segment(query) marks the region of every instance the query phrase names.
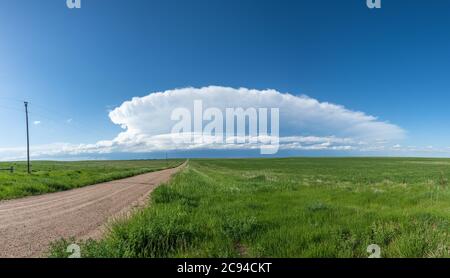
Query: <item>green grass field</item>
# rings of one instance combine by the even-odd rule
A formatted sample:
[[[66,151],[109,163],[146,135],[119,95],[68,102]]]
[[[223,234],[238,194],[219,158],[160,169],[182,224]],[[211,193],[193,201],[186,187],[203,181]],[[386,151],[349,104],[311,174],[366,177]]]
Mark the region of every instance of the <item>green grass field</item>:
[[[328,257],[368,257],[367,248],[370,244],[378,244],[381,248],[381,257],[449,257],[450,205],[450,192],[447,184],[450,173],[450,160],[440,159],[352,158],[292,158],[288,159],[222,160],[191,160],[188,166],[169,183],[158,188],[152,195],[150,205],[129,219],[113,224],[110,231],[103,240],[82,242],[82,256],[87,257]],[[51,251],[51,257],[66,257],[65,248],[71,240],[63,240],[55,243]]]
[[[163,160],[153,160],[143,161],[95,161],[73,162],[53,162],[41,161],[33,162],[33,170],[31,175],[27,175],[26,164],[22,162],[10,163],[0,163],[0,168],[8,168],[11,166],[15,166],[15,172],[11,173],[7,171],[0,171],[0,200],[10,199],[22,197],[66,190],[122,178],[175,166],[181,164],[182,160],[169,160],[167,163]]]

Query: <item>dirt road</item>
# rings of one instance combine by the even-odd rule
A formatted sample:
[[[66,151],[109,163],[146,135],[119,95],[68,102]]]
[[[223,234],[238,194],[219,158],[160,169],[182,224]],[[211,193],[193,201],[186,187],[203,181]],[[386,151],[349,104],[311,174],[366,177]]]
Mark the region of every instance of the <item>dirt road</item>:
[[[100,237],[107,222],[116,217],[120,217],[135,207],[143,204],[150,192],[158,185],[169,180],[172,174],[176,173],[181,167],[141,175],[133,177],[67,191],[9,201],[0,202],[0,257],[42,257],[47,250],[50,242],[62,238],[96,238]]]

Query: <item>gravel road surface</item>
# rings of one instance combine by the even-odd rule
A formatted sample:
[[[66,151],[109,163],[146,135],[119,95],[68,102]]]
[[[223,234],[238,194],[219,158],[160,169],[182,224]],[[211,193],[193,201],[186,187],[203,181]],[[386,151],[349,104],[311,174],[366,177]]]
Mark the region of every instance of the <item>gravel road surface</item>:
[[[144,204],[150,192],[161,183],[166,182],[183,166],[177,168],[149,173],[137,176],[67,191],[7,201],[0,202],[0,257],[4,258],[25,257],[42,257],[48,249],[50,243],[55,240],[74,237],[80,239],[101,237],[107,223],[117,217],[122,217],[128,213],[134,208]]]

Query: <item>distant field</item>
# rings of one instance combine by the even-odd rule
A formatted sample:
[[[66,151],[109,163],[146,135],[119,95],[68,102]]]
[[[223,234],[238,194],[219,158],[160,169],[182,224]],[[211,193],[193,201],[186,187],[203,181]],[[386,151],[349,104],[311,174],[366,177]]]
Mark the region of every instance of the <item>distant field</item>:
[[[8,168],[11,166],[15,166],[15,172],[11,173],[7,171],[0,171],[0,200],[17,198],[22,197],[66,190],[93,184],[114,180],[148,172],[160,170],[169,167],[173,167],[182,163],[182,161],[174,160],[164,161],[166,160],[149,160],[147,161],[96,161],[74,162],[61,162],[39,161],[33,162],[32,167],[33,171],[31,175],[26,174],[26,163],[21,162],[11,163],[0,163],[0,168]]]
[[[82,243],[82,256],[87,257],[368,257],[367,248],[370,244],[378,244],[381,248],[381,257],[449,257],[450,237],[450,194],[448,183],[450,176],[450,160],[438,159],[354,158],[292,158],[288,159],[222,160],[191,160],[187,168],[175,177],[170,184],[159,187],[152,195],[151,205],[130,219],[114,224],[109,234],[101,241],[90,241]],[[58,241],[53,247],[51,256],[56,257],[68,256],[63,252],[70,241]]]

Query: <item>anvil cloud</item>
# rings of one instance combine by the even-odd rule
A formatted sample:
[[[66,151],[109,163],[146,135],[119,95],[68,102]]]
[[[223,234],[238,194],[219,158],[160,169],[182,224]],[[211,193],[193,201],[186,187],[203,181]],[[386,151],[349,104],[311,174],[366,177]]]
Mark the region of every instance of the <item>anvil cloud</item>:
[[[405,132],[401,127],[365,113],[348,109],[340,105],[320,101],[304,95],[299,96],[270,89],[262,90],[213,86],[199,88],[185,88],[169,90],[162,92],[154,92],[142,97],[135,97],[109,112],[109,117],[113,123],[122,127],[123,131],[111,140],[105,140],[90,144],[66,144],[60,143],[33,147],[35,157],[52,156],[66,156],[84,154],[99,154],[121,152],[153,152],[173,150],[199,150],[254,149],[258,147],[251,143],[235,144],[236,145],[211,143],[207,140],[202,144],[175,144],[170,133],[175,122],[171,120],[171,112],[177,108],[183,108],[192,109],[194,100],[202,100],[204,108],[212,107],[221,109],[241,107],[245,109],[250,108],[279,108],[280,114],[280,149],[299,150],[358,150],[374,148],[383,148],[386,144],[398,141],[405,137]],[[21,148],[0,149],[0,157],[17,158],[23,157],[25,149]]]

